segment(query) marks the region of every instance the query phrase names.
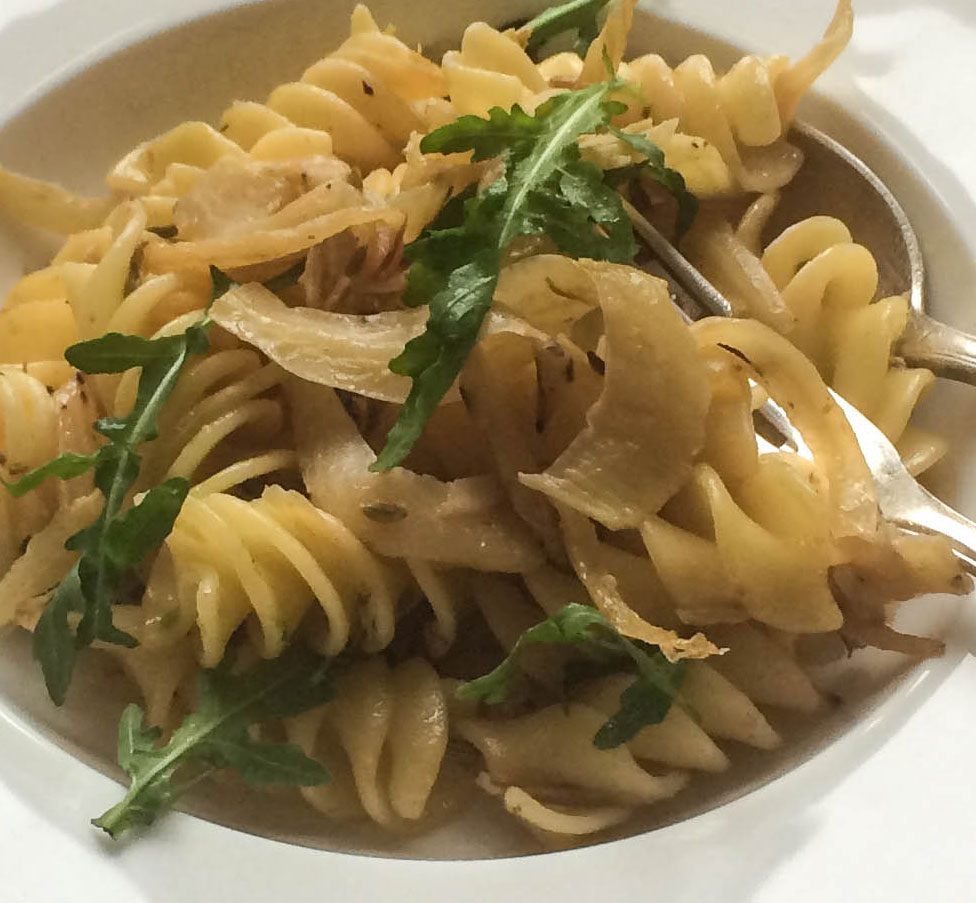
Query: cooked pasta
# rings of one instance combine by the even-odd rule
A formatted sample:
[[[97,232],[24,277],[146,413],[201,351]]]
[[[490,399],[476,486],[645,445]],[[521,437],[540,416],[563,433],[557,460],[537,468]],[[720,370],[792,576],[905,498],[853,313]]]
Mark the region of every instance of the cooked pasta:
[[[168,553],[161,556],[149,578],[144,605],[147,645],[167,644],[196,628],[200,640],[202,665],[213,668],[220,662],[231,635],[253,615],[260,655],[275,658],[302,622],[317,634],[313,642],[332,656],[343,649],[354,635],[366,650],[383,649],[393,638],[397,592],[396,574],[366,548],[342,523],[315,507],[301,494],[270,485],[259,498],[249,502],[226,493],[190,496],[166,542]],[[316,602],[325,616],[319,625],[306,616]]]
[[[11,481],[59,454],[91,452],[93,446],[91,424],[95,410],[90,393],[81,377],[72,377],[55,392],[24,368],[4,364],[0,370],[0,474],[5,481]],[[0,516],[3,526],[0,541],[0,564],[6,572],[21,553],[23,543],[44,527],[55,513],[92,489],[91,477],[81,476],[74,480],[45,487],[37,493],[16,500],[5,493],[0,500]]]
[[[822,40],[801,60],[747,56],[723,74],[700,54],[672,66],[655,53],[624,60],[635,0],[611,0],[589,48],[540,54],[530,25],[505,31],[475,21],[438,64],[356,7],[348,40],[262,101],[235,100],[216,124],[185,122],[131,150],[108,173],[109,200],[91,199],[0,169],[0,208],[69,237],[50,265],[17,281],[0,313],[0,476],[10,485],[56,458],[57,476],[16,497],[0,493],[0,622],[33,630],[42,666],[51,632],[67,631],[71,652],[89,644],[116,658],[166,742],[218,717],[223,681],[244,680],[256,661],[281,662],[303,649],[332,669],[332,698],[273,696],[247,731],[243,689],[228,720],[236,733],[202,750],[203,771],[232,766],[267,784],[277,762],[321,816],[401,831],[447,817],[460,784],[480,788],[549,847],[605,835],[707,775],[733,771],[741,744],[765,753],[790,742],[775,712],[816,724],[829,699],[805,648],[845,652],[865,644],[921,657],[939,652],[939,641],[899,634],[890,625],[892,602],[931,592],[965,592],[969,584],[945,541],[906,534],[882,520],[866,463],[828,385],[881,426],[916,473],[940,457],[945,443],[908,423],[933,374],[902,367],[892,356],[909,314],[904,297],[877,298],[878,263],[838,219],[807,218],[767,241],[766,227],[783,188],[804,162],[788,133],[800,97],[850,40],[853,12],[842,0]],[[686,323],[664,282],[634,264],[634,234],[624,209],[668,225],[687,256],[730,300],[735,317]],[[549,139],[548,119],[576,100],[593,122],[565,140],[541,193],[530,184],[553,158],[525,146]],[[756,434],[756,413],[767,397],[779,403],[803,438],[803,448],[773,448]],[[394,468],[386,442],[420,403],[424,420]],[[230,755],[260,738],[288,741],[259,768]],[[693,228],[681,236],[689,190],[701,203]],[[121,743],[155,743],[125,720]],[[437,398],[417,403],[431,371],[440,381]],[[469,146],[455,140],[461,126],[478,136]],[[510,144],[491,144],[499,121]]]
[[[438,674],[428,662],[414,658],[391,668],[381,657],[373,656],[360,661],[343,676],[334,701],[286,722],[287,735],[309,754],[325,761],[335,779],[323,788],[305,788],[302,793],[311,804],[330,818],[351,819],[363,813],[380,825],[388,827],[422,818],[439,773],[448,743],[448,707]]]
[[[901,366],[893,357],[893,347],[908,323],[908,301],[902,295],[877,299],[878,265],[869,251],[854,241],[846,225],[833,217],[815,216],[792,225],[760,250],[759,241],[763,223],[777,205],[776,196],[761,196],[734,229],[720,217],[702,217],[686,245],[695,264],[724,293],[740,316],[754,317],[788,336],[816,365],[828,384],[864,412],[899,448],[911,472],[918,474],[934,464],[947,450],[942,439],[908,424],[911,412],[935,381],[931,371]]]

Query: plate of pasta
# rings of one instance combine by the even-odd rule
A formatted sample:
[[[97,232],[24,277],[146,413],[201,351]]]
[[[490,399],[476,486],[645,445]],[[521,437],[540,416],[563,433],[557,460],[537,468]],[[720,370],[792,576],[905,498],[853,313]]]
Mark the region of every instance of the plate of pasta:
[[[0,783],[17,834],[66,851],[63,875],[26,851],[15,893],[91,899],[309,899],[338,888],[338,898],[499,899],[658,889],[676,901],[780,899],[827,863],[786,811],[815,817],[859,855],[838,873],[838,884],[878,881],[862,867],[882,846],[842,827],[868,792],[826,795],[905,727],[943,710],[924,700],[968,666],[970,579],[946,540],[886,523],[855,439],[828,389],[856,404],[894,443],[908,468],[962,508],[973,498],[972,388],[948,385],[897,355],[911,306],[886,257],[830,204],[797,214],[789,193],[804,173],[793,121],[812,121],[862,155],[902,198],[921,235],[935,311],[966,326],[961,289],[974,275],[966,237],[976,176],[942,121],[950,101],[930,101],[976,15],[959,0],[947,15],[864,2],[856,26],[850,0],[801,3],[791,16],[760,0],[732,12],[702,0],[663,10],[624,0],[435,4],[175,3],[165,14],[79,0],[0,15],[0,183]],[[657,229],[726,297],[733,316],[690,319],[644,238]],[[871,55],[894,59],[913,28],[944,42],[945,58],[876,74]],[[803,437],[791,447],[770,439],[759,412],[772,399]],[[55,47],[38,39],[83,17],[78,35]],[[971,831],[961,809],[934,815]]]

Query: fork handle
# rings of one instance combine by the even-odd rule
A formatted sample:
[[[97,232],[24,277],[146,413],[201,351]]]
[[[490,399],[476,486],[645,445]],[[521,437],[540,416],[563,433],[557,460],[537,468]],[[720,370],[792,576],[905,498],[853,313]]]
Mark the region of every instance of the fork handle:
[[[976,386],[976,337],[940,322],[923,313],[913,311],[906,329],[895,351],[909,366],[926,368],[934,372],[937,376],[949,378]]]
[[[891,518],[893,522],[913,532],[940,534],[949,540],[954,554],[960,561],[969,574],[976,576],[976,524],[943,502],[919,485],[918,490],[925,496],[924,503],[913,507],[910,515]]]

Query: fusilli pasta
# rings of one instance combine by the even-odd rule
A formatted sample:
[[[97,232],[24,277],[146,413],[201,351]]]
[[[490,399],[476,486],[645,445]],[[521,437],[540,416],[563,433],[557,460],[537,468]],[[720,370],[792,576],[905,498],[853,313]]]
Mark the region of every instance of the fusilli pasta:
[[[747,56],[721,74],[700,54],[672,66],[655,53],[624,60],[635,0],[612,0],[588,51],[553,53],[536,63],[530,27],[503,31],[476,21],[438,64],[379,27],[364,6],[356,7],[348,40],[262,102],[233,102],[216,126],[187,121],[131,150],[108,174],[109,200],[88,199],[0,169],[0,208],[69,237],[50,265],[17,281],[0,312],[0,476],[8,484],[58,455],[99,456],[141,403],[148,357],[77,373],[78,345],[116,334],[142,350],[205,327],[210,347],[186,355],[163,408],[126,465],[138,472],[115,499],[126,517],[167,480],[183,506],[134,567],[116,550],[110,566],[125,574],[111,603],[112,624],[132,636],[132,648],[96,632],[94,644],[115,658],[145,701],[148,723],[169,730],[195,705],[193,678],[306,647],[333,662],[334,698],[261,727],[326,767],[332,782],[300,791],[329,820],[366,820],[394,831],[433,821],[457,774],[495,798],[550,846],[614,829],[696,779],[730,769],[738,742],[766,752],[784,743],[775,710],[820,717],[827,699],[803,650],[809,641],[841,653],[866,644],[916,655],[937,653],[940,642],[894,632],[889,603],[927,592],[964,592],[969,585],[944,541],[902,533],[881,518],[868,469],[829,385],[875,421],[918,473],[938,459],[945,445],[908,421],[934,376],[892,358],[909,313],[903,297],[876,298],[879,265],[840,220],[813,216],[763,241],[778,193],[803,163],[787,134],[800,97],[850,40],[852,7],[842,0],[823,38],[804,59]],[[80,535],[103,515],[99,470],[15,498],[0,492],[0,623],[36,629],[72,572],[84,594]],[[486,254],[458,223],[526,173],[506,170],[510,150],[430,152],[423,136],[459,120],[477,131],[508,114],[536,138],[545,128],[534,115],[555,98],[605,85],[605,120],[571,141],[558,173],[563,199],[535,196],[522,233]],[[732,303],[736,319],[685,322],[666,283],[608,251],[600,261],[565,255],[545,215],[575,191],[597,238],[621,226],[605,214],[618,179],[636,215],[659,219],[675,205],[661,184],[691,188],[702,208],[681,249]],[[400,466],[383,470],[380,450],[396,419],[416,401],[416,356],[443,379],[424,430]],[[676,678],[666,706],[613,745],[594,742],[647,681],[648,659]],[[764,449],[754,414],[771,396],[803,436],[803,448]],[[552,632],[573,605],[599,620],[630,657]],[[455,370],[459,336],[487,283],[486,307]],[[89,613],[72,598],[56,612],[70,633]],[[465,697],[481,681],[505,678],[505,692]],[[444,260],[428,266],[418,250],[440,242]],[[658,146],[666,174],[652,172],[646,141]],[[432,288],[450,263],[448,300]],[[551,631],[544,645],[526,641],[540,624]],[[212,267],[232,283],[218,299]],[[443,307],[460,314],[444,328]]]

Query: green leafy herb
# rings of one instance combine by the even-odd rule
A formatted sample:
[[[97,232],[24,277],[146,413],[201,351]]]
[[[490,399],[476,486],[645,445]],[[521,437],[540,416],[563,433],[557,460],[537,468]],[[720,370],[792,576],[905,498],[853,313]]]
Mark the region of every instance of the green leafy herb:
[[[586,605],[572,604],[523,633],[509,655],[490,673],[460,686],[457,691],[458,698],[496,704],[506,699],[523,651],[530,645],[559,645],[580,647],[583,651],[598,655],[616,667],[624,665],[635,671],[637,678],[620,696],[620,708],[600,729],[594,737],[594,745],[601,749],[611,749],[629,741],[644,727],[662,721],[677,697],[684,674],[684,662],[671,663],[656,649],[641,641],[624,637],[596,610]]]
[[[111,607],[127,574],[170,533],[190,486],[186,479],[172,478],[148,491],[137,504],[124,511],[128,495],[138,477],[140,462],[137,446],[157,438],[157,415],[174,388],[187,358],[207,350],[208,315],[181,335],[152,339],[114,333],[69,347],[64,357],[76,368],[88,374],[121,373],[135,367],[142,367],[135,404],[129,416],[101,418],[94,428],[109,441],[92,455],[65,454],[38,468],[6,488],[16,497],[29,492],[50,476],[67,480],[93,469],[95,484],[106,500],[96,521],[69,539],[66,548],[80,552],[80,558],[56,591],[40,618],[33,639],[33,654],[41,665],[50,697],[58,706],[63,703],[73,672],[77,651],[97,640],[133,647],[136,639],[112,626]],[[225,275],[213,269],[213,296],[223,294],[232,285]],[[72,615],[81,616],[73,629]]]
[[[492,299],[504,255],[514,239],[523,236],[547,235],[563,253],[617,261],[631,261],[637,247],[619,196],[603,183],[603,171],[581,159],[577,137],[607,126],[611,117],[622,110],[621,104],[606,100],[609,92],[621,86],[614,80],[555,96],[540,106],[533,117],[516,106],[509,112],[493,107],[487,119],[466,115],[424,137],[421,151],[447,153],[471,151],[476,161],[500,156],[505,172],[479,194],[464,201],[461,224],[429,230],[409,247],[407,304],[429,303],[430,313],[425,333],[408,343],[403,353],[391,362],[393,372],[413,377],[412,389],[373,469],[382,471],[401,463],[422,431],[425,423],[460,371],[473,346]]]
[[[623,691],[619,700],[619,709],[597,732],[592,741],[598,749],[613,749],[627,742],[637,735],[645,726],[659,724],[667,714],[679,690],[685,668],[669,663],[659,651],[649,657],[657,674],[653,678],[640,673],[636,680]]]
[[[144,726],[142,709],[133,704],[125,709],[119,723],[118,764],[131,776],[131,786],[122,801],[92,822],[115,838],[139,825],[148,825],[171,807],[191,787],[217,769],[234,769],[250,785],[316,786],[328,782],[329,776],[323,765],[307,757],[297,746],[254,740],[249,732],[250,726],[272,719],[292,716],[328,701],[334,693],[329,661],[295,646],[280,658],[260,664],[245,673],[234,674],[227,663],[198,675],[196,712],[189,714],[164,745],[159,746],[160,730]]]
[[[577,140],[582,135],[610,128],[611,118],[626,108],[608,95],[627,86],[611,74],[607,81],[553,96],[530,115],[516,105],[508,112],[495,106],[485,118],[468,114],[430,133],[420,143],[424,153],[471,152],[475,162],[499,157],[504,171],[482,192],[451,200],[431,226],[405,250],[410,265],[404,301],[411,306],[430,304],[425,332],[408,343],[402,353],[389,364],[392,371],[412,378],[410,393],[372,469],[379,472],[401,464],[422,432],[425,424],[461,370],[474,345],[492,300],[502,264],[513,242],[520,237],[545,236],[562,254],[619,262],[632,262],[638,247],[621,198],[599,167],[582,159]],[[663,152],[645,138],[614,131],[647,159],[640,165],[678,198],[678,231],[686,229],[696,212],[696,200],[687,190],[680,174],[665,167]]]
[[[676,221],[676,235],[678,239],[688,230],[695,218],[698,208],[697,198],[687,189],[684,178],[679,171],[666,167],[664,152],[656,145],[643,135],[630,133],[611,127],[610,132],[646,157],[641,166],[641,170],[647,173],[677,200],[678,206]]]
[[[527,53],[534,56],[539,49],[554,37],[565,32],[576,32],[575,50],[580,56],[584,56],[589,45],[597,36],[599,32],[598,16],[610,0],[569,0],[571,1],[545,10],[525,25],[523,30],[530,34],[525,48]]]
[[[49,477],[55,477],[65,480],[72,479],[89,471],[95,466],[95,455],[85,455],[73,453],[65,453],[26,474],[17,481],[12,483],[4,481],[7,488],[11,495],[19,498],[34,490]]]

